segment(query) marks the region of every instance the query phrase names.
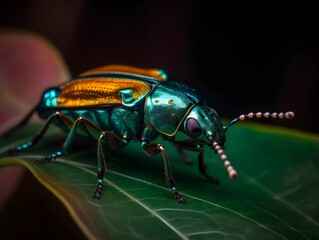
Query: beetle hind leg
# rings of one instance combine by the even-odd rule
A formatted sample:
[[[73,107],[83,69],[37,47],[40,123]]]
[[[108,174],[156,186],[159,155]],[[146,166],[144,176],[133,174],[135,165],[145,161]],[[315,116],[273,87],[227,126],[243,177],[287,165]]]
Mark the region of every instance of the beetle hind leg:
[[[48,156],[43,157],[36,160],[36,163],[41,164],[51,162],[53,160],[55,160],[60,157],[64,154],[62,151],[58,151]]]
[[[65,115],[58,112],[50,116],[55,116],[63,125],[67,129],[69,129],[69,131],[66,139],[61,150],[49,155],[39,159],[35,162],[42,164],[40,163],[46,163],[56,159],[60,157],[69,151],[75,138],[77,132],[82,131],[82,132],[87,130],[83,124],[84,119],[86,121],[90,121],[82,117],[79,118],[75,121],[73,121]],[[99,132],[103,132],[100,129],[96,131]],[[46,128],[47,125],[46,125],[42,128]],[[48,122],[50,122],[50,119],[48,119]],[[97,125],[96,128],[98,128]]]
[[[54,119],[65,126],[71,126],[73,125],[73,121],[65,115],[58,112],[51,114],[50,116],[46,121],[44,125],[31,140],[27,142],[8,150],[8,154],[12,155],[20,152],[28,150],[38,143],[42,138],[46,132],[48,128]],[[46,158],[45,161],[46,162],[58,157],[61,154],[58,152],[54,154],[53,154],[49,157]]]
[[[66,139],[63,145],[62,150],[43,158],[39,159],[38,162],[41,163],[47,162],[57,158],[61,156],[65,153],[69,151],[75,138],[76,134],[79,130],[82,131],[84,130],[98,140],[97,155],[98,164],[97,173],[98,182],[92,198],[98,199],[101,197],[103,185],[103,181],[106,170],[105,156],[103,146],[104,141],[108,143],[111,148],[116,148],[124,144],[124,141],[112,133],[104,131],[91,121],[83,117],[79,117],[76,121],[72,122],[72,125],[67,126],[70,130]]]

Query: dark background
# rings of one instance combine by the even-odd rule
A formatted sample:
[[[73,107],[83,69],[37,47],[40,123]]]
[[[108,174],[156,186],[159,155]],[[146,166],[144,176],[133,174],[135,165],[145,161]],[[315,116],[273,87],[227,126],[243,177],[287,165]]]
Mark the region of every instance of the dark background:
[[[318,51],[318,36],[319,22],[317,9],[314,5],[294,4],[281,5],[275,4],[258,4],[241,1],[225,4],[212,2],[211,6],[199,1],[109,1],[95,0],[59,1],[31,0],[27,1],[0,1],[0,26],[2,30],[15,29],[31,31],[47,38],[62,54],[73,76],[91,68],[107,64],[127,64],[146,68],[155,67],[164,69],[171,80],[176,80],[189,84],[201,94],[209,106],[215,108],[221,117],[232,118],[244,113],[263,111],[284,111],[293,110],[296,114],[294,121],[276,120],[268,120],[269,123],[317,133],[319,132],[317,121],[319,56]]]

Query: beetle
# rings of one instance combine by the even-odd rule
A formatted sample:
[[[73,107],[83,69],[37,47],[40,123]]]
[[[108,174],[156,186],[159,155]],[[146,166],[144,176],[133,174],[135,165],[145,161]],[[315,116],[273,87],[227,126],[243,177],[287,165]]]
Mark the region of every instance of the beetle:
[[[218,184],[219,180],[208,173],[204,158],[204,146],[207,145],[216,152],[223,161],[231,180],[238,176],[224,152],[226,139],[225,134],[228,128],[238,121],[256,117],[290,119],[294,117],[294,112],[278,113],[250,113],[234,119],[224,126],[215,110],[205,105],[198,93],[192,88],[180,82],[167,81],[167,76],[163,70],[157,69],[144,69],[122,65],[107,65],[87,71],[75,78],[58,86],[49,88],[44,91],[39,102],[21,122],[4,134],[8,135],[27,123],[35,111],[40,117],[47,120],[43,126],[31,140],[8,150],[9,154],[14,154],[31,148],[39,142],[51,123],[56,124],[68,133],[65,142],[60,150],[48,156],[38,159],[37,163],[46,163],[58,158],[68,152],[76,135],[91,137],[97,139],[97,184],[92,198],[100,199],[102,193],[103,179],[106,171],[105,152],[106,147],[116,149],[128,145],[132,140],[140,143],[141,148],[147,155],[152,156],[161,153],[164,164],[164,173],[166,181],[174,199],[181,203],[185,203],[185,198],[177,191],[172,172],[171,165],[167,152],[162,144],[152,142],[160,135],[175,145],[183,156],[183,150],[198,152],[199,168],[200,172],[214,184]],[[188,140],[176,140],[174,136],[179,130],[188,136]]]

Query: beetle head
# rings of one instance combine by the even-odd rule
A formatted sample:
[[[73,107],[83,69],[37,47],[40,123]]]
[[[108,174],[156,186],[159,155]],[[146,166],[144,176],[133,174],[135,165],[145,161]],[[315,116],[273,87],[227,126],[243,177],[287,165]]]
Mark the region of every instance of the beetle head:
[[[184,121],[183,127],[183,131],[189,136],[197,141],[202,144],[206,144],[216,152],[224,162],[224,164],[227,169],[230,178],[234,179],[237,177],[237,173],[235,169],[231,165],[224,153],[225,143],[226,142],[225,135],[225,128],[222,124],[218,115],[216,111],[206,106],[196,105],[190,112],[186,117]]]
[[[207,144],[211,147],[214,142],[216,142],[222,147],[224,147],[226,141],[225,138],[225,134],[224,127],[221,122],[219,117],[215,110],[206,106],[196,105],[190,112],[187,116],[184,121],[184,132],[190,137],[194,139],[203,144]]]
[[[268,113],[270,112],[262,113],[261,112],[255,113],[251,113],[242,115],[232,120],[224,127],[221,122],[217,113],[212,109],[206,106],[197,105],[191,110],[184,120],[183,129],[184,132],[193,139],[197,140],[200,144],[206,144],[213,149],[220,157],[224,162],[226,168],[231,179],[235,179],[237,177],[237,173],[228,160],[224,152],[225,144],[226,140],[225,138],[225,134],[228,128],[240,120],[255,118],[268,118],[291,119],[295,116],[293,112],[279,113]]]

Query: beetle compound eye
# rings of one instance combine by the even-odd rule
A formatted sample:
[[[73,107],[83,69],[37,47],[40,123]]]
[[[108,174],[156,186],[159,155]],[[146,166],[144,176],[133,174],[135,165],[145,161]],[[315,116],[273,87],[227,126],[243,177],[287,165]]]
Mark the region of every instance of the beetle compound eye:
[[[202,130],[200,126],[200,125],[197,120],[193,118],[189,118],[186,123],[186,129],[188,134],[193,137],[197,137],[201,135],[202,134]]]

